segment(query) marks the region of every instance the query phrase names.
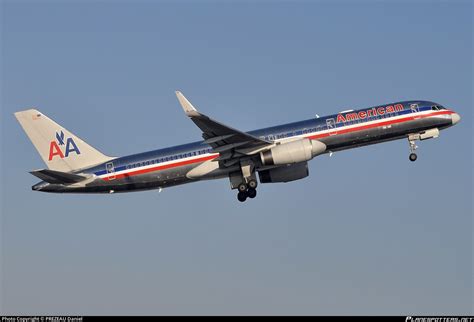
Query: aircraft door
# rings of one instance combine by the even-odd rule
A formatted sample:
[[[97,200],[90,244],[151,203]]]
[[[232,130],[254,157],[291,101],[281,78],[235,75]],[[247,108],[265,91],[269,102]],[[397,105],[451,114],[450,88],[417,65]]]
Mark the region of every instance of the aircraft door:
[[[106,163],[106,172],[108,176],[108,180],[114,180],[116,178],[115,174],[115,170],[113,162],[110,162]]]

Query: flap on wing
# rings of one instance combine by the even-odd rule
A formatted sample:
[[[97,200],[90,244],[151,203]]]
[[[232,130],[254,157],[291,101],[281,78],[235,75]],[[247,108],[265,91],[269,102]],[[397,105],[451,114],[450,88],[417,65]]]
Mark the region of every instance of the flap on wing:
[[[268,146],[274,143],[238,130],[214,120],[205,115],[200,113],[183,95],[180,91],[176,91],[177,97],[185,113],[202,131],[202,136],[207,144],[211,145],[215,152],[222,152],[232,150],[237,148],[242,149],[254,150],[254,148]]]
[[[79,182],[88,178],[81,175],[74,174],[58,171],[46,169],[39,170],[31,171],[30,173],[44,181],[54,184],[70,184]]]

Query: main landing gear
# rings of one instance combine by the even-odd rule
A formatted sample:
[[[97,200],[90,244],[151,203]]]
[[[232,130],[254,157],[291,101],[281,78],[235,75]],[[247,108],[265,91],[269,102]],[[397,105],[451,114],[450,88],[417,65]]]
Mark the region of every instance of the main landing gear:
[[[241,202],[245,202],[247,198],[251,198],[251,199],[256,197],[257,193],[256,186],[257,188],[257,181],[253,179],[246,184],[244,183],[239,184],[238,189],[237,199]]]
[[[229,176],[231,189],[237,189],[238,193],[236,198],[241,202],[243,202],[250,198],[252,199],[256,197],[257,193],[256,189],[258,184],[256,175],[255,166],[252,160],[248,159],[240,161],[240,170],[230,173]]]

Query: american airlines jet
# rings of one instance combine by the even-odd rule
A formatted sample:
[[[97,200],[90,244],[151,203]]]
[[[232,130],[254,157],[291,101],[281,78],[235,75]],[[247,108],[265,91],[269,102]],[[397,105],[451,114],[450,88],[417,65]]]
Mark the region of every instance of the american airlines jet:
[[[237,199],[242,202],[249,198],[255,198],[257,193],[257,172],[260,183],[290,182],[309,176],[308,161],[319,155],[397,139],[408,139],[410,152],[409,161],[416,161],[416,141],[439,137],[441,130],[460,122],[459,114],[436,103],[425,101],[405,101],[357,110],[346,110],[336,114],[247,132],[240,131],[212,119],[198,111],[179,91],[175,93],[186,115],[200,128],[204,140],[182,145],[121,157],[111,157],[103,154],[37,110],[31,109],[14,113],[17,119],[48,167],[29,172],[42,180],[31,188],[35,191],[66,193],[109,193],[156,189],[208,179],[229,178],[230,188],[238,190]]]

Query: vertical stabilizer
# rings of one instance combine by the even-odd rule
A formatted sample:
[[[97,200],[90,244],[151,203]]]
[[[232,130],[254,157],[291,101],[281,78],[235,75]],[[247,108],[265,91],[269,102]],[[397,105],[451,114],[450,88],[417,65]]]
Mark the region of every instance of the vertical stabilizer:
[[[113,158],[103,154],[37,110],[33,109],[17,112],[14,115],[46,164],[49,169],[65,172],[69,172],[93,166],[107,161]]]

